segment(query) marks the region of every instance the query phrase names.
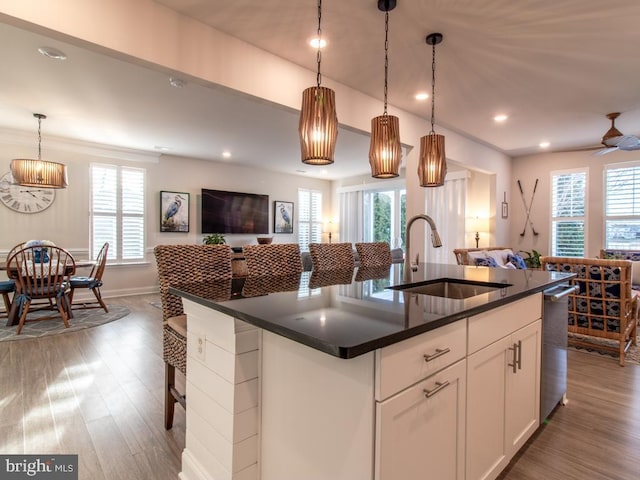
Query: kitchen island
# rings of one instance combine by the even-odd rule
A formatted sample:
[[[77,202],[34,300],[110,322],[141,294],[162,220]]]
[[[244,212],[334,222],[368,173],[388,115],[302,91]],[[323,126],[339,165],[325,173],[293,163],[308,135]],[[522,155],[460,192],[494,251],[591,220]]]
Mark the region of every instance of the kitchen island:
[[[170,291],[182,297],[188,318],[187,425],[181,477],[186,480],[255,479],[271,480],[306,479],[458,479],[495,478],[539,425],[542,291],[571,277],[567,274],[421,263],[410,282],[420,287],[404,289],[401,264],[386,271],[361,271],[320,275],[308,271],[296,277],[242,279],[210,285],[210,294],[194,293],[188,284],[174,286]],[[448,278],[452,290],[433,294],[420,294],[425,284]],[[463,282],[462,295],[454,289]]]

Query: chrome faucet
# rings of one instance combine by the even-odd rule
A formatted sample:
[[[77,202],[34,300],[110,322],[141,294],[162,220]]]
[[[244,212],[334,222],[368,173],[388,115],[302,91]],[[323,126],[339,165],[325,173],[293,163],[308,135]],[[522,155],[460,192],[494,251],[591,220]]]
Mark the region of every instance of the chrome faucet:
[[[436,248],[443,246],[437,230],[435,223],[432,218],[425,214],[419,214],[408,220],[405,233],[406,247],[404,267],[404,281],[410,281],[412,276],[411,272],[417,271],[418,266],[417,266],[419,257],[416,255],[416,265],[411,265],[410,248],[410,233],[411,227],[416,220],[421,219],[425,220],[429,224],[431,231],[431,238],[433,247]]]

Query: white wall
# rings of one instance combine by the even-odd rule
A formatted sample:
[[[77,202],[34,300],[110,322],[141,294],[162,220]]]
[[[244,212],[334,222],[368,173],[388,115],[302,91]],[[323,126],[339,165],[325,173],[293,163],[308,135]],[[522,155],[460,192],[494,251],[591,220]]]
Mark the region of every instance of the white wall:
[[[137,63],[180,72],[204,81],[225,86],[291,108],[299,109],[300,92],[315,81],[316,71],[307,70],[215,30],[196,20],[181,15],[151,0],[113,0],[106,2],[95,0],[80,1],[74,0],[33,0],[29,2],[0,1],[0,19],[22,27],[37,30],[46,29],[48,34],[64,36],[65,41],[74,41],[81,45],[93,45]],[[437,126],[436,131],[446,136],[446,159],[496,176],[488,208],[495,212],[502,200],[503,191],[510,198],[511,160],[506,155],[454,132]],[[407,212],[409,216],[425,212],[425,190],[418,185],[417,170],[419,151],[419,139],[429,131],[428,121],[389,105],[389,113],[399,117],[402,141],[411,149],[406,158]],[[340,84],[325,76],[322,83],[335,90],[342,124],[364,131],[369,131],[371,118],[380,114],[381,102],[344,85]],[[508,222],[498,217],[493,231],[496,243],[506,243],[508,236]],[[424,225],[420,224],[412,231],[412,245],[426,247]],[[260,81],[256,81],[255,71],[261,72]]]
[[[513,161],[513,176],[511,188],[514,193],[510,206],[509,215],[511,219],[510,244],[515,248],[529,251],[533,248],[544,254],[550,254],[550,235],[551,219],[550,215],[551,193],[551,171],[588,167],[588,186],[586,238],[586,256],[591,257],[599,256],[599,250],[604,247],[604,165],[640,160],[640,152],[625,152],[617,151],[601,156],[594,156],[589,152],[575,152],[542,154],[518,158]],[[520,236],[523,230],[526,213],[518,190],[517,179],[521,180],[527,204],[530,200],[536,177],[539,181],[530,218],[539,235],[534,237],[528,224],[524,235]]]
[[[0,204],[0,258],[4,259],[9,250],[18,243],[32,239],[48,239],[69,250],[77,258],[89,258],[90,227],[89,222],[89,167],[92,162],[132,166],[146,169],[147,261],[137,265],[108,265],[104,277],[105,285],[103,289],[105,296],[113,296],[157,291],[157,277],[153,249],[156,244],[199,244],[202,240],[200,225],[200,189],[207,188],[269,195],[270,207],[270,231],[273,230],[273,200],[291,201],[297,207],[297,188],[319,189],[323,194],[323,210],[331,211],[331,185],[329,181],[245,168],[228,163],[219,163],[178,157],[145,155],[138,152],[129,152],[92,148],[74,148],[77,144],[65,144],[64,140],[55,141],[45,138],[43,145],[43,159],[65,163],[68,169],[69,187],[56,191],[56,201],[46,210],[36,214],[20,214]],[[161,190],[190,193],[190,233],[163,233],[159,232]],[[0,131],[0,174],[8,172],[11,158],[33,158],[37,151],[32,139],[32,145],[16,144]],[[256,242],[255,235],[226,235],[227,243],[234,247]],[[273,234],[275,243],[297,242],[297,234],[289,235]],[[127,161],[122,158],[128,156],[139,161]],[[294,222],[294,233],[297,222],[297,216]]]

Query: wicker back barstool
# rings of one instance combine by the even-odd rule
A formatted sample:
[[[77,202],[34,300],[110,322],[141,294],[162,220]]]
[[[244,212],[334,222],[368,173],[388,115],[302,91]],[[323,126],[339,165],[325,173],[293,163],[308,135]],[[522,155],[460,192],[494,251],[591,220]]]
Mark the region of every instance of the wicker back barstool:
[[[231,260],[232,250],[228,245],[160,245],[153,248],[157,264],[163,319],[163,357],[165,364],[165,426],[167,430],[172,428],[175,405],[176,401],[186,408],[186,397],[175,388],[175,372],[176,368],[186,375],[187,318],[184,312],[181,298],[168,292],[169,287],[184,284],[202,284],[205,289],[208,281],[223,280],[232,280]]]
[[[352,243],[310,243],[309,247],[314,271],[339,270],[354,270],[355,264]]]
[[[247,273],[249,277],[267,275],[276,276],[300,274],[303,270],[300,250],[298,244],[287,244],[251,245],[244,245],[243,250],[247,266]]]
[[[356,251],[359,258],[359,267],[385,267],[391,265],[392,259],[390,247],[387,242],[366,242],[364,243],[355,243]]]

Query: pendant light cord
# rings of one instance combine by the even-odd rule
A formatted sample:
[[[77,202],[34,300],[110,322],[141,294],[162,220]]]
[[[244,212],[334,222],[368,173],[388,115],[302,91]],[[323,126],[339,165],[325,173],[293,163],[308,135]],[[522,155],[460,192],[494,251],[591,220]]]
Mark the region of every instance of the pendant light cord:
[[[38,117],[38,160],[41,160],[41,117]]]
[[[389,46],[388,37],[389,14],[387,10],[385,13],[385,41],[384,48],[385,52],[384,75],[384,111],[383,115],[387,116],[387,103],[388,81],[388,44]]]
[[[317,39],[318,43],[317,50],[317,87],[320,88],[321,82],[321,45],[322,33],[321,28],[322,6],[322,0],[318,0],[318,16]]]
[[[435,54],[435,41],[432,47],[432,87],[431,110],[431,129],[430,134],[435,134],[434,128],[435,118],[435,71],[436,67]]]

